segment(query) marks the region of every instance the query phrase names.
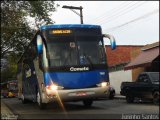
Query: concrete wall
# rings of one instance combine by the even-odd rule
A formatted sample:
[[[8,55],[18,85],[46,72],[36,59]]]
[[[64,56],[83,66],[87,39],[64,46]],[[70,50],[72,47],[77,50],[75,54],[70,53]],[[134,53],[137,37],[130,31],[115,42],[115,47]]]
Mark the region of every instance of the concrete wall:
[[[120,70],[121,71],[110,72],[109,75],[111,87],[112,86],[115,88],[116,94],[120,94],[120,90],[121,82],[127,81],[131,82],[132,80],[132,70],[126,70],[128,71]]]

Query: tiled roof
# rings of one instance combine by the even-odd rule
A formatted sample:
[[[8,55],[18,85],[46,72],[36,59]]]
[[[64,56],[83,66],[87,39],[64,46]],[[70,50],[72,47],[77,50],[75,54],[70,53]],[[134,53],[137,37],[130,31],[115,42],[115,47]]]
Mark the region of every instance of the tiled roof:
[[[143,50],[137,57],[126,66],[125,67],[124,69],[126,70],[135,68],[140,67],[148,66],[151,65],[152,61],[159,56],[159,47],[152,47],[152,49],[147,50]]]
[[[143,49],[141,49],[142,51],[146,50],[159,46],[159,42],[154,42],[156,43],[148,44],[141,48]]]

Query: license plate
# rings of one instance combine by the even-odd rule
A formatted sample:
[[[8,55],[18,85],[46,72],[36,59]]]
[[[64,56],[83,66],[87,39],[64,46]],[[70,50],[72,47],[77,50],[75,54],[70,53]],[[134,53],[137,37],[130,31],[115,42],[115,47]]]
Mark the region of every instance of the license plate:
[[[88,94],[85,92],[77,92],[76,95],[79,96],[86,96]]]

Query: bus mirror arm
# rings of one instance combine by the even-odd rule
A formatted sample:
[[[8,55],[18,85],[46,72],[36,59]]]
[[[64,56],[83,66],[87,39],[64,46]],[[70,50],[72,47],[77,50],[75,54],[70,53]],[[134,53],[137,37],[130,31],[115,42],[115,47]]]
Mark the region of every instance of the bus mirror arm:
[[[38,54],[42,54],[43,50],[43,41],[41,36],[39,34],[37,37],[37,48]]]
[[[103,34],[103,37],[108,38],[110,41],[112,50],[116,49],[116,42],[114,36],[107,34]]]

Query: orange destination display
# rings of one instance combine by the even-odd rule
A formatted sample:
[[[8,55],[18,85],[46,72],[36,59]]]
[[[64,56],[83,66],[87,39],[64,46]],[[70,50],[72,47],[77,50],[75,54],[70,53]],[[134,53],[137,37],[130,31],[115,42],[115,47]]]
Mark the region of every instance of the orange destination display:
[[[70,30],[53,30],[49,32],[51,33],[49,34],[69,34],[73,32]]]

